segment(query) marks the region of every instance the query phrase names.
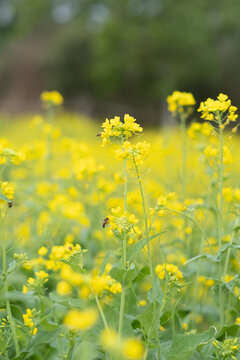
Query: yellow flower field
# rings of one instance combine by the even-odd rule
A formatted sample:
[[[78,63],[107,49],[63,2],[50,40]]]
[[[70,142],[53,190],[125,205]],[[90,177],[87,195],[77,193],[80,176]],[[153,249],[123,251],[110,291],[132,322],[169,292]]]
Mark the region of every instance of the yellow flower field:
[[[131,114],[105,119],[101,123],[73,114],[64,113],[64,99],[57,91],[42,93],[43,114],[10,119],[2,116],[0,143],[0,226],[1,230],[0,343],[0,359],[33,359],[114,360],[141,359],[157,360],[240,359],[239,327],[240,323],[240,244],[239,240],[240,220],[240,154],[237,109],[224,94],[197,104],[192,94],[176,91],[167,98],[170,113],[179,123],[179,127],[163,129],[144,129]]]

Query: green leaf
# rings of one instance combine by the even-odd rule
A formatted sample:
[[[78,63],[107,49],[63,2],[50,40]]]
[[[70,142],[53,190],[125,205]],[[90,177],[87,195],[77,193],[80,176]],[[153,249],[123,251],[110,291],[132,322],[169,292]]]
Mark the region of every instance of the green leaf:
[[[196,261],[200,259],[206,258],[208,260],[212,262],[218,262],[220,261],[220,257],[218,255],[214,256],[209,254],[200,254],[202,255],[198,255],[186,261],[185,264],[186,265],[192,262]]]
[[[154,301],[154,300],[158,301],[159,303],[162,302],[163,296],[163,294],[161,286],[159,279],[155,276],[154,277],[154,284],[153,284],[155,295],[155,299],[153,297],[153,289],[150,289],[148,292],[147,297],[150,301]]]
[[[185,360],[191,356],[196,349],[200,346],[206,345],[210,342],[213,341],[217,333],[216,327],[212,327],[207,331],[200,334],[185,334],[177,335],[170,348],[168,342],[164,347],[164,343],[162,344],[163,350],[164,355],[165,355],[167,360]]]
[[[13,261],[11,261],[8,266],[7,273],[8,275],[13,272],[16,268],[17,264],[15,260]]]
[[[137,277],[133,280],[136,281],[140,281],[146,277],[146,275],[149,275],[150,273],[150,271],[149,266],[146,266],[142,267],[140,271],[139,270]]]
[[[154,319],[156,316],[157,320],[157,329],[160,329],[159,328],[160,308],[160,304],[159,302],[155,302],[155,315],[154,312],[154,303],[152,302],[142,313],[137,316],[137,319],[140,321],[142,329],[146,337],[153,339],[157,337],[158,335],[158,330],[157,332],[155,328],[154,330]]]
[[[172,315],[173,314],[169,311],[165,311],[167,312],[164,312],[160,318],[160,323],[163,327],[167,321],[171,319]]]
[[[20,307],[14,304],[12,304],[10,305],[11,309],[12,315],[15,319],[21,319],[22,321],[22,311]]]
[[[113,307],[106,304],[104,307],[104,313],[107,320],[110,328],[115,328],[119,321],[119,313],[118,309]],[[127,337],[131,337],[133,335],[133,331],[132,326],[131,324],[134,319],[133,317],[128,315],[125,312],[123,323],[124,323],[123,330],[123,335]],[[98,334],[98,335],[96,333],[95,337],[97,336],[99,335],[99,331]],[[103,326],[103,325],[100,321],[99,323]],[[103,328],[104,327],[101,327],[101,331]]]
[[[79,307],[83,306],[84,302],[81,299],[77,298],[73,298],[66,296],[60,296],[57,294],[53,292],[50,292],[49,294],[49,298],[55,302],[55,303],[63,305],[69,307]]]
[[[235,243],[231,243],[233,244],[227,244],[224,246],[222,248],[218,254],[214,256],[210,254],[207,253],[205,254],[198,255],[186,261],[185,264],[186,265],[192,262],[196,261],[200,259],[205,258],[210,261],[213,262],[220,262],[221,257],[223,253],[227,251],[227,250],[232,248],[236,249],[240,249],[240,245]]]
[[[235,226],[233,230],[236,234],[240,229],[240,225],[236,226]]]
[[[40,344],[50,344],[53,348],[56,347],[56,349],[58,345],[57,343],[59,334],[62,332],[62,327],[60,326],[57,327],[59,328],[53,331],[44,331],[42,328],[32,340],[31,343],[31,348],[28,350],[34,350]]]
[[[86,273],[88,272],[79,265],[73,262],[63,259],[60,261],[68,265],[72,268],[73,271],[82,273]]]
[[[121,283],[123,286],[123,283],[125,287],[129,287],[134,279],[138,276],[138,272],[136,268],[128,269],[127,270],[116,267],[113,267],[110,272],[110,276]]]
[[[85,360],[91,360],[96,359],[96,354],[97,356],[96,350],[93,345],[89,342],[84,341],[80,343],[82,344],[76,344],[74,348],[72,360],[80,360],[78,359]]]
[[[222,248],[220,252],[223,253],[227,250],[231,248],[240,249],[240,245],[235,243],[231,243],[233,244],[227,244],[224,246]]]
[[[43,318],[42,318],[40,322],[43,329],[43,330],[48,331],[55,330],[59,328],[59,324],[55,323],[50,319],[51,315],[48,315]]]
[[[220,341],[223,340],[228,337],[233,337],[237,336],[237,334],[239,330],[239,325],[235,324],[230,324],[232,325],[224,326],[219,330],[219,331],[216,337],[216,339]]]

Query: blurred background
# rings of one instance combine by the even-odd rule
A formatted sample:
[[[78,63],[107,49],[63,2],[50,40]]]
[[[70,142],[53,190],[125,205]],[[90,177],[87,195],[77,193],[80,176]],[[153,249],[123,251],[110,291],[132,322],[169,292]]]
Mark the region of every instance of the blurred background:
[[[66,108],[73,111],[78,111],[94,117],[106,117],[129,112],[143,123],[151,125],[164,123],[166,108],[166,96],[174,90],[193,92],[197,100],[203,100],[207,97],[214,97],[220,92],[227,93],[234,104],[240,105],[238,90],[240,79],[239,63],[240,57],[240,1],[234,0],[222,1],[214,0],[45,0],[0,0],[0,110],[14,112],[35,111],[40,107],[39,94],[44,90],[58,90],[64,95]]]

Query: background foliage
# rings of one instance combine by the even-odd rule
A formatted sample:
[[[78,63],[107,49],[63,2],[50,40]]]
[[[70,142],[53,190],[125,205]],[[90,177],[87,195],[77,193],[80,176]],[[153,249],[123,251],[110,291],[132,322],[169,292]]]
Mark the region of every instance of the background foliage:
[[[240,30],[239,18],[240,2],[232,0],[227,2],[202,0],[148,0],[121,0],[117,1],[103,0],[54,0],[14,0],[0,2],[0,46],[2,57],[0,65],[1,98],[13,100],[19,99],[36,100],[40,91],[46,88],[60,90],[69,101],[69,106],[73,107],[77,103],[84,104],[83,109],[98,115],[101,111],[99,104],[104,104],[105,111],[112,113],[109,103],[116,103],[136,108],[140,107],[158,110],[168,93],[175,89],[192,91],[198,99],[204,98],[206,93],[213,98],[221,90],[231,96],[233,102],[238,105],[238,93],[239,73],[237,69],[239,61],[240,49],[239,36]],[[148,112],[148,118],[153,117],[156,123],[156,113],[151,116]]]

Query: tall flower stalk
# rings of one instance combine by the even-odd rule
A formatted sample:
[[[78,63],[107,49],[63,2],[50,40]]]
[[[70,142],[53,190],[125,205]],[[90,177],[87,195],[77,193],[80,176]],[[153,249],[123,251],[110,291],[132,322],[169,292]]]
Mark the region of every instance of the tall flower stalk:
[[[231,122],[235,122],[238,116],[236,113],[237,109],[236,107],[231,105],[231,101],[228,96],[220,93],[216,100],[209,98],[204,102],[202,102],[198,110],[198,111],[202,113],[202,118],[211,122],[215,124],[219,139],[219,156],[218,173],[218,177],[217,206],[217,223],[218,245],[218,253],[220,257],[219,264],[219,297],[220,319],[220,327],[224,326],[224,308],[223,289],[224,273],[222,267],[222,254],[221,252],[222,248],[223,226],[223,193],[224,171],[224,128]]]
[[[123,161],[123,168],[124,188],[123,192],[124,204],[124,217],[127,213],[127,180],[128,176],[127,167],[127,160],[126,149],[129,147],[130,143],[128,140],[133,134],[142,132],[143,129],[136,123],[134,118],[126,114],[122,123],[119,116],[109,120],[108,119],[102,124],[103,131],[99,134],[103,141],[103,146],[114,141],[118,141],[119,145],[116,151],[116,159]],[[120,310],[118,332],[118,336],[120,337],[122,333],[124,324],[125,298],[126,294],[125,278],[127,259],[127,238],[128,232],[124,229],[121,233],[121,264],[123,272],[122,287],[121,299],[120,304]]]
[[[126,294],[125,283],[125,275],[124,273],[123,280],[122,289],[120,307],[119,323],[118,332],[119,336],[121,335],[123,327],[123,323],[125,304],[125,298]],[[125,159],[123,160],[124,180],[124,213],[128,212],[127,211],[127,175],[128,177],[127,170],[127,160]],[[123,239],[122,242],[122,268],[125,272],[126,267],[127,257],[126,259],[127,251],[127,234],[125,234]]]
[[[219,175],[219,179],[218,177],[219,183],[219,198],[218,219],[218,244],[219,252],[221,251],[222,247],[223,225],[223,178],[224,174],[223,153],[223,129],[222,124],[221,115],[219,115],[219,127],[220,149],[220,156]],[[224,323],[224,315],[223,298],[223,294],[222,283],[221,281],[219,291],[220,313],[220,326],[222,327]],[[222,273],[222,259],[220,256],[219,267],[219,277],[223,282]]]
[[[150,150],[150,145],[146,142],[139,142],[135,145],[130,143],[129,141],[125,141],[120,149],[117,150],[116,155],[116,159],[122,159],[132,161],[137,177],[138,184],[140,192],[144,222],[146,243],[148,256],[148,260],[151,279],[152,295],[153,310],[153,314],[152,318],[154,331],[156,335],[155,342],[156,340],[157,346],[158,357],[160,360],[161,356],[160,343],[158,335],[158,321],[157,306],[157,302],[155,286],[155,280],[154,269],[151,251],[150,246],[149,229],[148,222],[148,216],[145,198],[142,185],[142,181],[140,173],[138,166],[142,164],[145,159],[148,155]],[[120,310],[120,319],[122,314]]]

